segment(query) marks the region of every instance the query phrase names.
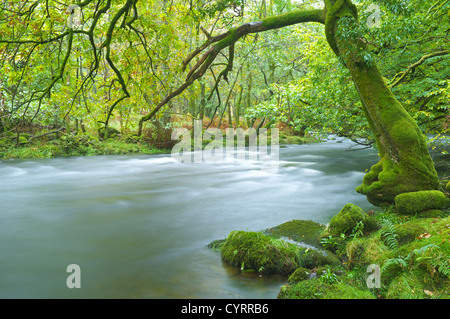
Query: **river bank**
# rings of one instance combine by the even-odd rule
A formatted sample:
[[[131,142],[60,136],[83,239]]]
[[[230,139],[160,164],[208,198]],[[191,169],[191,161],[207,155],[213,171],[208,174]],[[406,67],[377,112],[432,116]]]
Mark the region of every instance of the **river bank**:
[[[257,162],[222,163],[211,165],[180,164],[167,155],[88,156],[45,159],[3,161],[0,167],[2,179],[1,199],[4,210],[0,216],[0,241],[9,244],[0,247],[1,254],[6,256],[0,281],[0,295],[4,297],[30,298],[212,298],[275,298],[288,277],[248,272],[249,262],[233,267],[216,253],[204,247],[210,242],[235,230],[244,231],[274,228],[274,238],[289,237],[295,241],[297,232],[285,234],[286,229],[271,226],[280,224],[287,220],[313,220],[324,225],[348,202],[354,203],[368,212],[373,209],[361,195],[353,191],[363,177],[365,169],[377,161],[376,151],[368,149],[357,152],[348,152],[348,148],[354,144],[346,140],[331,140],[326,142],[302,145],[287,145],[280,149],[280,166],[276,173],[264,171]],[[82,270],[82,290],[65,289],[64,267],[72,263],[78,263]],[[342,276],[344,269],[328,273],[329,277]],[[309,245],[313,246],[322,240],[316,233],[315,238]],[[304,257],[311,258],[314,254],[311,249],[305,252]]]
[[[13,134],[8,138],[0,139],[0,159],[32,159],[82,156],[117,155],[140,155],[163,154],[170,154],[172,147],[178,142],[170,140],[156,142],[150,138],[143,137],[138,137],[135,133],[121,134],[117,130],[112,130],[110,136],[101,138],[98,134],[94,134],[86,132],[77,134],[61,132],[56,134],[37,138],[29,134],[20,134],[18,138]],[[279,144],[291,144],[298,145],[310,143],[317,143],[323,140],[317,136],[299,136],[280,131],[279,138]],[[203,148],[213,141],[205,139],[201,141]],[[191,142],[192,148],[195,142]],[[270,144],[270,135],[268,142]],[[224,139],[224,147],[226,143]]]
[[[450,299],[450,210],[446,208],[413,215],[398,214],[398,207],[393,206],[377,211],[366,212],[352,204],[348,204],[326,225],[304,220],[292,220],[278,226],[258,232],[232,231],[225,239],[215,241],[209,244],[210,248],[220,252],[223,260],[236,267],[240,267],[241,272],[254,272],[262,276],[274,274],[282,274],[287,276],[287,283],[281,286],[277,298],[284,299]]]

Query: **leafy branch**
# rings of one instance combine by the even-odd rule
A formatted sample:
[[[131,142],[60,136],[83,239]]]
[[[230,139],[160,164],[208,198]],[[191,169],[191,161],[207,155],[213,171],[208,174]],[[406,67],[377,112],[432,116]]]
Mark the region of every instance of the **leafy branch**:
[[[234,44],[243,37],[247,35],[280,28],[300,23],[309,22],[314,22],[325,23],[325,9],[315,9],[311,10],[299,10],[264,19],[260,21],[247,23],[216,36],[212,36],[206,32],[207,39],[205,43],[192,52],[184,61],[182,65],[183,72],[189,63],[196,57],[201,54],[204,50],[208,49],[199,59],[197,63],[190,69],[183,84],[165,98],[149,113],[140,119],[138,135],[141,135],[144,122],[149,120],[164,106],[181,93],[197,80],[205,74],[207,70],[211,68],[213,63],[217,57],[224,49],[228,48],[228,60],[226,66],[217,77],[213,86],[213,91],[217,90],[217,86],[221,79],[228,80],[228,73],[233,69],[234,53]]]

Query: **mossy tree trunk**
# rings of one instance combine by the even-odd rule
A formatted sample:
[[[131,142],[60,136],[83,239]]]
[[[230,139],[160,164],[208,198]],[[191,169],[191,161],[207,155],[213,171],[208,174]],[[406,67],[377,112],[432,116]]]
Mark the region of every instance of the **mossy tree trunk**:
[[[349,70],[362,102],[364,112],[374,134],[379,151],[380,161],[372,167],[369,173],[365,175],[362,185],[357,188],[358,192],[366,195],[371,203],[378,205],[393,203],[396,195],[408,192],[439,189],[439,180],[432,160],[427,148],[425,137],[414,120],[395,97],[383,78],[376,64],[371,57],[362,36],[358,32],[357,10],[350,0],[326,0],[327,17],[326,22],[326,36],[331,47]]]

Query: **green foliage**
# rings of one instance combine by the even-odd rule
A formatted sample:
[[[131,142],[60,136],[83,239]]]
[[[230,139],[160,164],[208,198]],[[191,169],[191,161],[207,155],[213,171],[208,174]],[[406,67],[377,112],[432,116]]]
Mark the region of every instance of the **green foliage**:
[[[374,296],[368,291],[364,291],[347,284],[337,282],[331,283],[327,283],[326,280],[322,280],[320,278],[316,279],[301,281],[293,285],[288,285],[282,286],[277,297],[279,299],[374,299]]]
[[[397,251],[399,246],[398,239],[398,235],[397,235],[394,223],[387,219],[383,219],[382,222],[383,227],[381,230],[381,237],[384,243],[390,250]]]

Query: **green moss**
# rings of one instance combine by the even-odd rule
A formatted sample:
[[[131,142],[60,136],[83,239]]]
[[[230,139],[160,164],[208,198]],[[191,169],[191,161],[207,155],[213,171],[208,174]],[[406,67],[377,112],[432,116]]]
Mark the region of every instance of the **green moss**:
[[[26,137],[22,135],[20,135],[19,138],[19,144],[26,144],[28,143],[28,139]]]
[[[277,297],[279,299],[375,299],[372,293],[368,291],[364,291],[350,285],[340,282],[331,284],[327,283],[319,278],[307,280],[298,282],[292,285],[286,285],[282,286]]]
[[[324,250],[305,249],[301,250],[297,253],[297,260],[300,267],[311,269],[327,265],[334,266],[342,264],[338,257],[334,254],[328,251]]]
[[[429,294],[433,294],[432,290],[424,289],[423,285],[417,277],[410,273],[404,273],[394,278],[390,283],[387,294],[387,298],[392,299],[426,299],[432,296],[424,292],[426,290]]]
[[[391,253],[388,248],[384,245],[382,240],[380,236],[380,232],[378,232],[369,237],[364,237],[353,240],[348,243],[346,249],[347,256],[349,265],[364,265],[377,264],[381,265],[389,258]]]
[[[385,245],[382,236],[384,228],[367,236],[350,241],[347,246],[348,264],[350,268],[378,264],[381,268],[381,282],[382,288],[380,292],[384,298],[445,298],[448,294],[450,286],[450,242],[449,238],[450,224],[450,218],[409,218],[394,225],[394,232],[399,244],[398,248],[392,249]],[[425,289],[429,293],[424,293]]]
[[[307,280],[310,274],[310,272],[305,268],[301,267],[299,268],[298,268],[289,276],[288,281],[289,284],[294,284],[304,280]]]
[[[446,185],[446,188],[447,192],[450,192],[450,181],[448,181]]]
[[[215,240],[207,245],[208,248],[218,251],[221,251],[224,244],[225,244],[226,240],[224,239],[220,240]]]
[[[320,234],[325,230],[325,226],[318,223],[312,221],[298,220],[292,220],[272,228],[267,229],[264,232],[269,235],[276,238],[285,237],[293,240],[298,242],[302,242],[309,245],[319,248],[319,238]]]
[[[359,207],[353,204],[349,203],[344,206],[338,214],[331,219],[328,230],[331,236],[339,236],[342,234],[349,236],[354,232],[355,228],[360,227],[359,225],[362,225],[362,231],[367,232],[377,229],[377,225],[376,221],[371,217],[364,213],[364,211]]]
[[[432,209],[428,210],[418,213],[417,217],[422,218],[431,218],[444,217],[448,216],[448,213],[438,209]]]
[[[262,20],[262,27],[265,29],[275,29],[303,22],[315,22],[324,23],[325,21],[324,10],[313,9],[311,10],[297,10],[273,17],[269,17]]]
[[[394,225],[395,231],[398,236],[397,240],[398,240],[399,245],[403,245],[413,241],[421,234],[422,234],[426,231],[425,227],[419,224],[413,223],[403,223],[405,224]]]
[[[432,209],[438,209],[445,208],[448,204],[448,200],[445,195],[445,194],[439,191],[431,190],[433,191],[422,191],[405,193],[395,196],[395,204],[397,209],[400,213],[409,214],[414,214],[418,213]]]
[[[297,251],[301,249],[293,244],[288,243],[284,241],[272,238],[259,232],[232,231],[229,235],[225,243],[222,247],[222,259],[234,266],[237,266],[244,270],[251,269],[264,274],[276,274],[289,275],[298,267],[297,260]]]

